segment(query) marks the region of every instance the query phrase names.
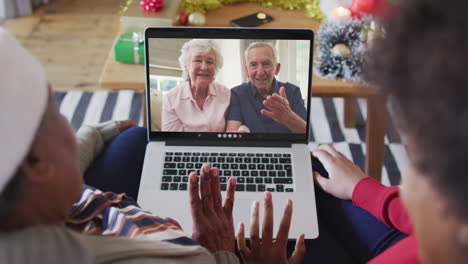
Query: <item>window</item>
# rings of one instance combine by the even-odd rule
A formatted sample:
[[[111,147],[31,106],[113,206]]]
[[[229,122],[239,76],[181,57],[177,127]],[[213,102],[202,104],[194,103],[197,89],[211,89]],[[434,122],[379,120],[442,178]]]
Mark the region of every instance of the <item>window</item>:
[[[298,69],[296,72],[296,79],[297,85],[301,88],[301,92],[304,98],[305,97],[306,97],[308,93],[307,89],[309,73],[307,69],[309,68],[309,61],[305,59],[299,59],[302,58],[309,58],[310,48],[310,41],[306,40],[300,40],[296,41],[296,58],[298,58],[296,61],[296,69]],[[301,70],[304,69],[306,70]]]
[[[182,83],[182,78],[180,77],[161,76],[157,75],[151,75],[150,78],[150,87],[151,89],[155,89],[157,91],[162,91],[163,94],[165,94],[175,87],[181,83]]]

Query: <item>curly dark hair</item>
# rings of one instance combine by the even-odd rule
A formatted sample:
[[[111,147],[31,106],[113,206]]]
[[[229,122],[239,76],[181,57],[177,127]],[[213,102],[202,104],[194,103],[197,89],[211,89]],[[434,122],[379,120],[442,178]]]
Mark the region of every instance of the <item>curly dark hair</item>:
[[[376,43],[366,67],[366,78],[392,95],[397,105],[396,117],[409,139],[409,145],[415,149],[410,158],[418,169],[428,178],[438,191],[449,201],[451,213],[463,219],[468,219],[468,211],[465,207],[468,201],[468,159],[466,154],[468,150],[468,14],[468,2],[449,0],[407,0],[400,3],[395,9],[392,17],[388,18],[385,25],[387,32],[386,38]]]

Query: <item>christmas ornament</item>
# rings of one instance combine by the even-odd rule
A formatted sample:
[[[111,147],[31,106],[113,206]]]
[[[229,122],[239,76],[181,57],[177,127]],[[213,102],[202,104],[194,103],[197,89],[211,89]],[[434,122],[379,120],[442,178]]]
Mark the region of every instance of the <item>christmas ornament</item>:
[[[323,78],[330,79],[348,80],[355,81],[361,81],[361,69],[365,59],[365,53],[366,49],[364,44],[361,40],[361,32],[363,24],[363,20],[351,19],[346,24],[340,23],[326,22],[322,24],[318,32],[318,41],[319,45],[314,63],[315,72]]]
[[[204,25],[206,20],[204,15],[202,13],[198,12],[193,12],[195,13],[190,14],[188,18],[188,21],[190,25],[195,26],[199,26]]]
[[[391,6],[386,2],[389,0],[353,0],[351,7],[351,12],[353,17],[355,17],[359,18],[363,15],[380,16],[386,16],[390,14],[391,10]]]
[[[182,11],[177,15],[176,20],[176,24],[181,25],[186,25],[188,21],[188,17],[186,13],[183,11]]]
[[[163,0],[140,0],[140,6],[143,12],[147,12],[152,13],[156,12],[161,9],[164,5]]]
[[[375,6],[375,0],[353,0],[352,6],[351,7],[351,11],[354,17],[356,17],[360,18],[362,14],[372,14]]]
[[[349,47],[344,44],[340,43],[341,44],[336,44],[331,50],[331,52],[333,56],[349,56],[351,53],[351,51]]]

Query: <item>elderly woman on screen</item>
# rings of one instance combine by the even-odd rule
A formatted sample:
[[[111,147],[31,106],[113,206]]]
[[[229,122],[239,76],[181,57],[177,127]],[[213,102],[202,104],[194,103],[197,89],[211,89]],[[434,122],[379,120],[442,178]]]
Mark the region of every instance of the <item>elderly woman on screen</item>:
[[[179,85],[167,93],[163,98],[162,131],[193,132],[224,132],[226,124],[225,114],[230,102],[230,90],[225,86],[214,81],[216,72],[223,66],[223,59],[216,44],[213,40],[198,39],[194,39],[184,44],[181,50],[181,54],[179,58],[179,62],[182,69],[184,82]]]

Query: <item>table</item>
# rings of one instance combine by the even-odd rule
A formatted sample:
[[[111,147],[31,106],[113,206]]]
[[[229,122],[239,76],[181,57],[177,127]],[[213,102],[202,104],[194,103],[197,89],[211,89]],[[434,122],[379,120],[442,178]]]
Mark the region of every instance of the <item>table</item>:
[[[345,99],[344,108],[344,117],[345,127],[355,127],[355,113],[357,105],[356,101],[358,97],[367,98],[366,139],[366,155],[365,168],[366,174],[380,181],[384,152],[384,142],[386,110],[386,95],[381,93],[380,90],[357,83],[322,79],[314,74],[312,83],[313,89],[313,96],[320,97],[342,97]],[[206,14],[206,22],[205,26],[216,27],[228,27],[230,20],[253,13],[257,11],[263,11],[271,15],[275,20],[262,26],[262,27],[281,28],[308,28],[312,29],[316,32],[319,26],[319,22],[307,16],[303,10],[293,10],[287,11],[274,8],[267,8],[255,3],[240,3],[242,4],[229,5],[222,8],[211,11]],[[137,65],[117,63],[114,59],[113,50],[111,50],[106,61],[99,82],[102,89],[131,89],[139,91],[144,91],[145,87],[145,70],[143,65]]]

